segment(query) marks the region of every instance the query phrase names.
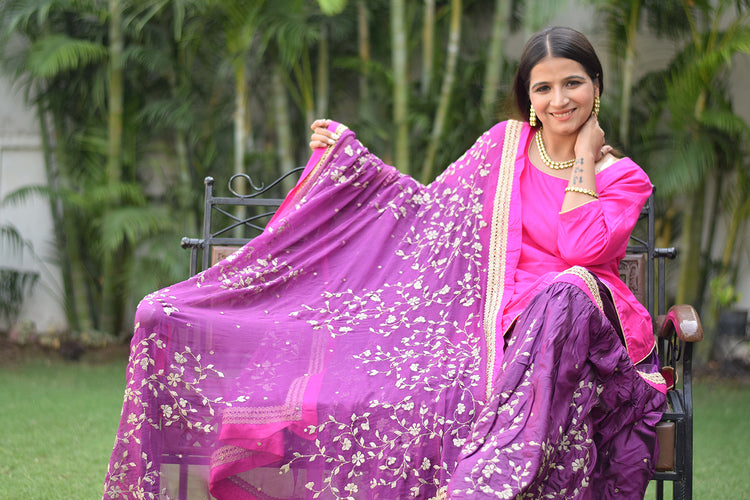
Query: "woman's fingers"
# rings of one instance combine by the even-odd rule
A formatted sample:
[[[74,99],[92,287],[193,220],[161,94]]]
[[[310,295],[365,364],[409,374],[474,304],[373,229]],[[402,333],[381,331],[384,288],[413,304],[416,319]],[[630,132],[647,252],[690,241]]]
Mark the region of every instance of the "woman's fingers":
[[[605,144],[605,134],[598,121],[597,117],[592,115],[582,126],[578,134],[575,147],[576,154],[593,154],[595,162],[605,156],[603,151]]]
[[[330,119],[317,119],[311,124],[310,129],[314,130],[318,128],[326,128],[330,125],[331,121]]]
[[[321,147],[327,147],[336,143],[339,137],[339,135],[327,129],[332,120],[328,119],[316,119],[311,125],[311,129],[313,130],[313,134],[311,135],[310,148],[314,150]]]
[[[316,119],[310,126],[313,131],[311,136],[310,147],[313,150],[322,147],[327,147],[335,144],[340,137],[337,133],[328,129],[332,121],[329,119]]]

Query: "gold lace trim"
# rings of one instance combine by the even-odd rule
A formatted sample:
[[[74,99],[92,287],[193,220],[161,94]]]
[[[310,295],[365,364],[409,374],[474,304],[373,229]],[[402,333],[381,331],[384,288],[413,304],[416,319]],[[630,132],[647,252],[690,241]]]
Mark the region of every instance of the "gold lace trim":
[[[493,207],[493,214],[491,226],[490,249],[488,267],[487,295],[484,312],[484,328],[487,351],[486,374],[487,380],[486,395],[488,399],[491,392],[495,358],[495,347],[497,315],[502,301],[506,267],[506,252],[508,233],[508,219],[513,181],[514,164],[522,128],[522,122],[511,120],[506,125],[500,168]]]
[[[603,304],[598,286],[593,274],[582,266],[574,266],[558,274],[558,277],[567,274],[575,275],[584,281],[595,301],[599,309],[603,312]]]
[[[652,373],[647,373],[639,371],[638,370],[638,374],[645,380],[649,381],[653,383],[662,385],[666,385],[666,381],[662,374],[658,372]]]

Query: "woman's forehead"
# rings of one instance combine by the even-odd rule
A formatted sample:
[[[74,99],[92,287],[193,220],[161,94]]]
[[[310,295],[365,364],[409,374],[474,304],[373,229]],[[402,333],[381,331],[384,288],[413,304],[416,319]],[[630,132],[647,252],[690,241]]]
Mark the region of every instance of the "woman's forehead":
[[[529,82],[533,85],[535,81],[547,81],[563,79],[575,76],[588,78],[588,75],[584,67],[578,62],[574,60],[562,57],[558,57],[546,56],[531,68]]]

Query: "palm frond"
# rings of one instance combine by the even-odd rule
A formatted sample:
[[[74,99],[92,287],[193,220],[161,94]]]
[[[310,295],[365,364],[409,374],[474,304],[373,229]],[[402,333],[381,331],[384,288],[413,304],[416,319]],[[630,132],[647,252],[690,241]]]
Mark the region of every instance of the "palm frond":
[[[55,199],[57,196],[57,192],[48,185],[25,185],[10,192],[4,197],[0,206],[21,205],[30,201],[35,197],[40,196],[49,199]]]
[[[74,39],[65,35],[53,34],[42,38],[34,43],[31,48],[28,61],[28,71],[36,77],[49,78],[57,76],[61,73],[68,71],[73,71],[90,64],[105,61],[107,56],[107,49],[102,44],[86,40]]]
[[[674,142],[672,151],[666,150],[652,156],[653,165],[649,172],[652,182],[659,187],[660,196],[672,196],[695,192],[704,181],[706,175],[716,166],[716,158],[712,143],[701,135],[690,140],[686,137],[684,141]]]
[[[27,248],[33,251],[33,247],[30,241],[24,239],[22,235],[14,225],[8,223],[0,225],[0,249],[8,249],[12,254],[19,255]]]
[[[102,252],[116,252],[125,242],[135,246],[141,241],[160,232],[171,232],[174,227],[174,218],[164,209],[156,209],[152,207],[122,207],[111,210],[95,223],[101,238],[98,244]]]
[[[737,136],[741,136],[750,137],[750,128],[743,118],[732,111],[728,109],[721,109],[711,108],[704,111],[701,116],[699,122],[702,126],[715,129],[725,134],[730,135],[736,140]]]

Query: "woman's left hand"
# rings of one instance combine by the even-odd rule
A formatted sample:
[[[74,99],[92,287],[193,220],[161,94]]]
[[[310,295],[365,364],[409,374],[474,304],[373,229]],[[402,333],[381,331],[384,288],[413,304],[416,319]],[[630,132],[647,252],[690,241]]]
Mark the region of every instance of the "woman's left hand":
[[[338,140],[339,136],[334,132],[327,129],[331,122],[331,119],[316,119],[311,125],[310,127],[313,131],[309,145],[312,150],[323,147],[324,148],[334,144]]]

